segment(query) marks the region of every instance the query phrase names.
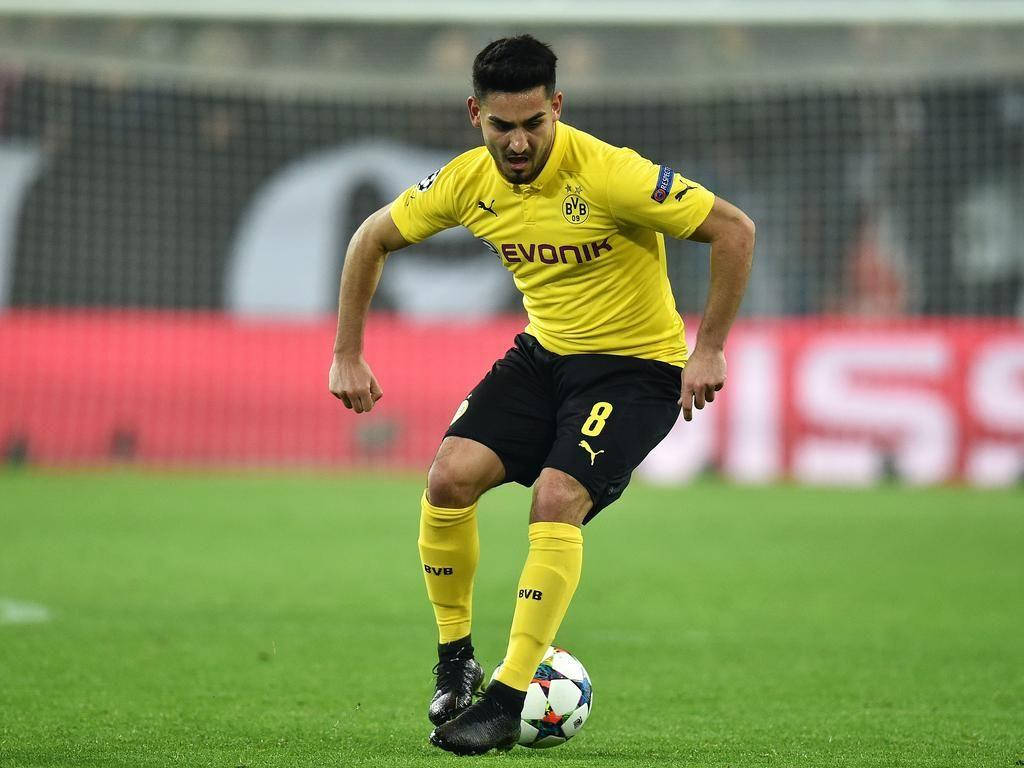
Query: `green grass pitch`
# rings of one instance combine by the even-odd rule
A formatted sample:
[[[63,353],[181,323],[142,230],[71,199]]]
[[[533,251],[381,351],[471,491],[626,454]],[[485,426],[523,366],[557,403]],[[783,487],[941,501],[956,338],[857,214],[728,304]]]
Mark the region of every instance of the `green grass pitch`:
[[[0,473],[0,632],[0,765],[7,766],[404,766],[466,764],[429,746],[426,713],[436,637],[415,550],[420,478],[285,474],[31,473]],[[595,712],[578,738],[552,751],[525,750],[475,759],[483,764],[599,766],[1015,766],[1024,760],[1024,493],[943,489],[813,490],[790,487],[742,488],[703,483],[674,491],[637,485],[587,529],[583,581],[557,639],[586,663],[595,684]],[[507,486],[488,495],[481,505],[482,560],[477,584],[474,639],[488,672],[503,654],[526,543],[527,490]],[[26,623],[11,602],[46,606],[50,620]]]

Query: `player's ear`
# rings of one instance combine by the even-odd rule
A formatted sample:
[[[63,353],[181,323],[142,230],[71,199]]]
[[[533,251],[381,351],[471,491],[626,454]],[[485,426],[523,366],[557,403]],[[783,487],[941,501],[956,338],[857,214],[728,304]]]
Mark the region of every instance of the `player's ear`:
[[[474,95],[467,98],[467,105],[470,121],[473,126],[479,128],[480,126],[480,103]]]
[[[551,98],[551,108],[553,120],[555,121],[559,120],[562,106],[563,96],[563,92],[557,90]]]

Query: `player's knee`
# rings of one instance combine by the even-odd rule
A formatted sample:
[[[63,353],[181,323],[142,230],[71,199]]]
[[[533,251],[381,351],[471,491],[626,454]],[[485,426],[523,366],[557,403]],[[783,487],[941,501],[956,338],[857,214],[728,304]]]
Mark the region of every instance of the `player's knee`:
[[[443,508],[455,509],[468,507],[477,501],[482,492],[477,481],[452,462],[444,460],[437,460],[432,464],[428,474],[427,492],[428,500],[435,506]]]
[[[533,500],[530,519],[531,523],[542,522],[563,522],[579,526],[593,505],[588,491],[574,478],[564,473],[545,469],[534,485]]]

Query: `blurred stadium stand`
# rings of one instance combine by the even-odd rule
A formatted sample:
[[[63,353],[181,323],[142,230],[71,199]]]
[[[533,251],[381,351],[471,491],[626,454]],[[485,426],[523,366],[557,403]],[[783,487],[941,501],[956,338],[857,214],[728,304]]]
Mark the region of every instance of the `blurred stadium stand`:
[[[551,43],[559,55],[565,121],[680,170],[745,208],[758,223],[756,266],[730,353],[732,380],[722,401],[674,434],[644,468],[649,477],[678,482],[711,468],[745,480],[797,479],[861,483],[893,476],[915,482],[1013,483],[1024,474],[1024,3],[995,2],[725,3],[713,10],[641,2],[624,17],[617,3],[595,3],[585,13],[547,2],[519,9],[538,23],[515,23],[467,3],[440,3],[428,19],[418,4],[290,3],[147,4],[144,10],[120,3],[0,3],[0,446],[18,460],[76,464],[132,459],[158,463],[423,467],[457,404],[520,327],[519,299],[505,270],[467,233],[454,231],[390,258],[375,304],[368,355],[386,393],[379,410],[359,420],[342,409],[325,390],[338,279],[347,238],[369,212],[480,139],[463,114],[472,57],[490,39],[524,29]],[[707,281],[706,246],[670,241],[669,268],[678,304],[695,334]]]

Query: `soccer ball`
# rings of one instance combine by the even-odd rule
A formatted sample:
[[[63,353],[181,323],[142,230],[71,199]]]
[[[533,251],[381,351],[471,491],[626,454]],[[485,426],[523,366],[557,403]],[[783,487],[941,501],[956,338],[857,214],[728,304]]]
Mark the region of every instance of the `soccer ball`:
[[[591,713],[593,695],[591,681],[583,665],[570,652],[550,645],[528,688],[521,718],[521,727],[518,744],[532,748],[545,748],[559,745],[571,738],[581,729]],[[494,671],[495,676],[501,669],[500,664]]]

